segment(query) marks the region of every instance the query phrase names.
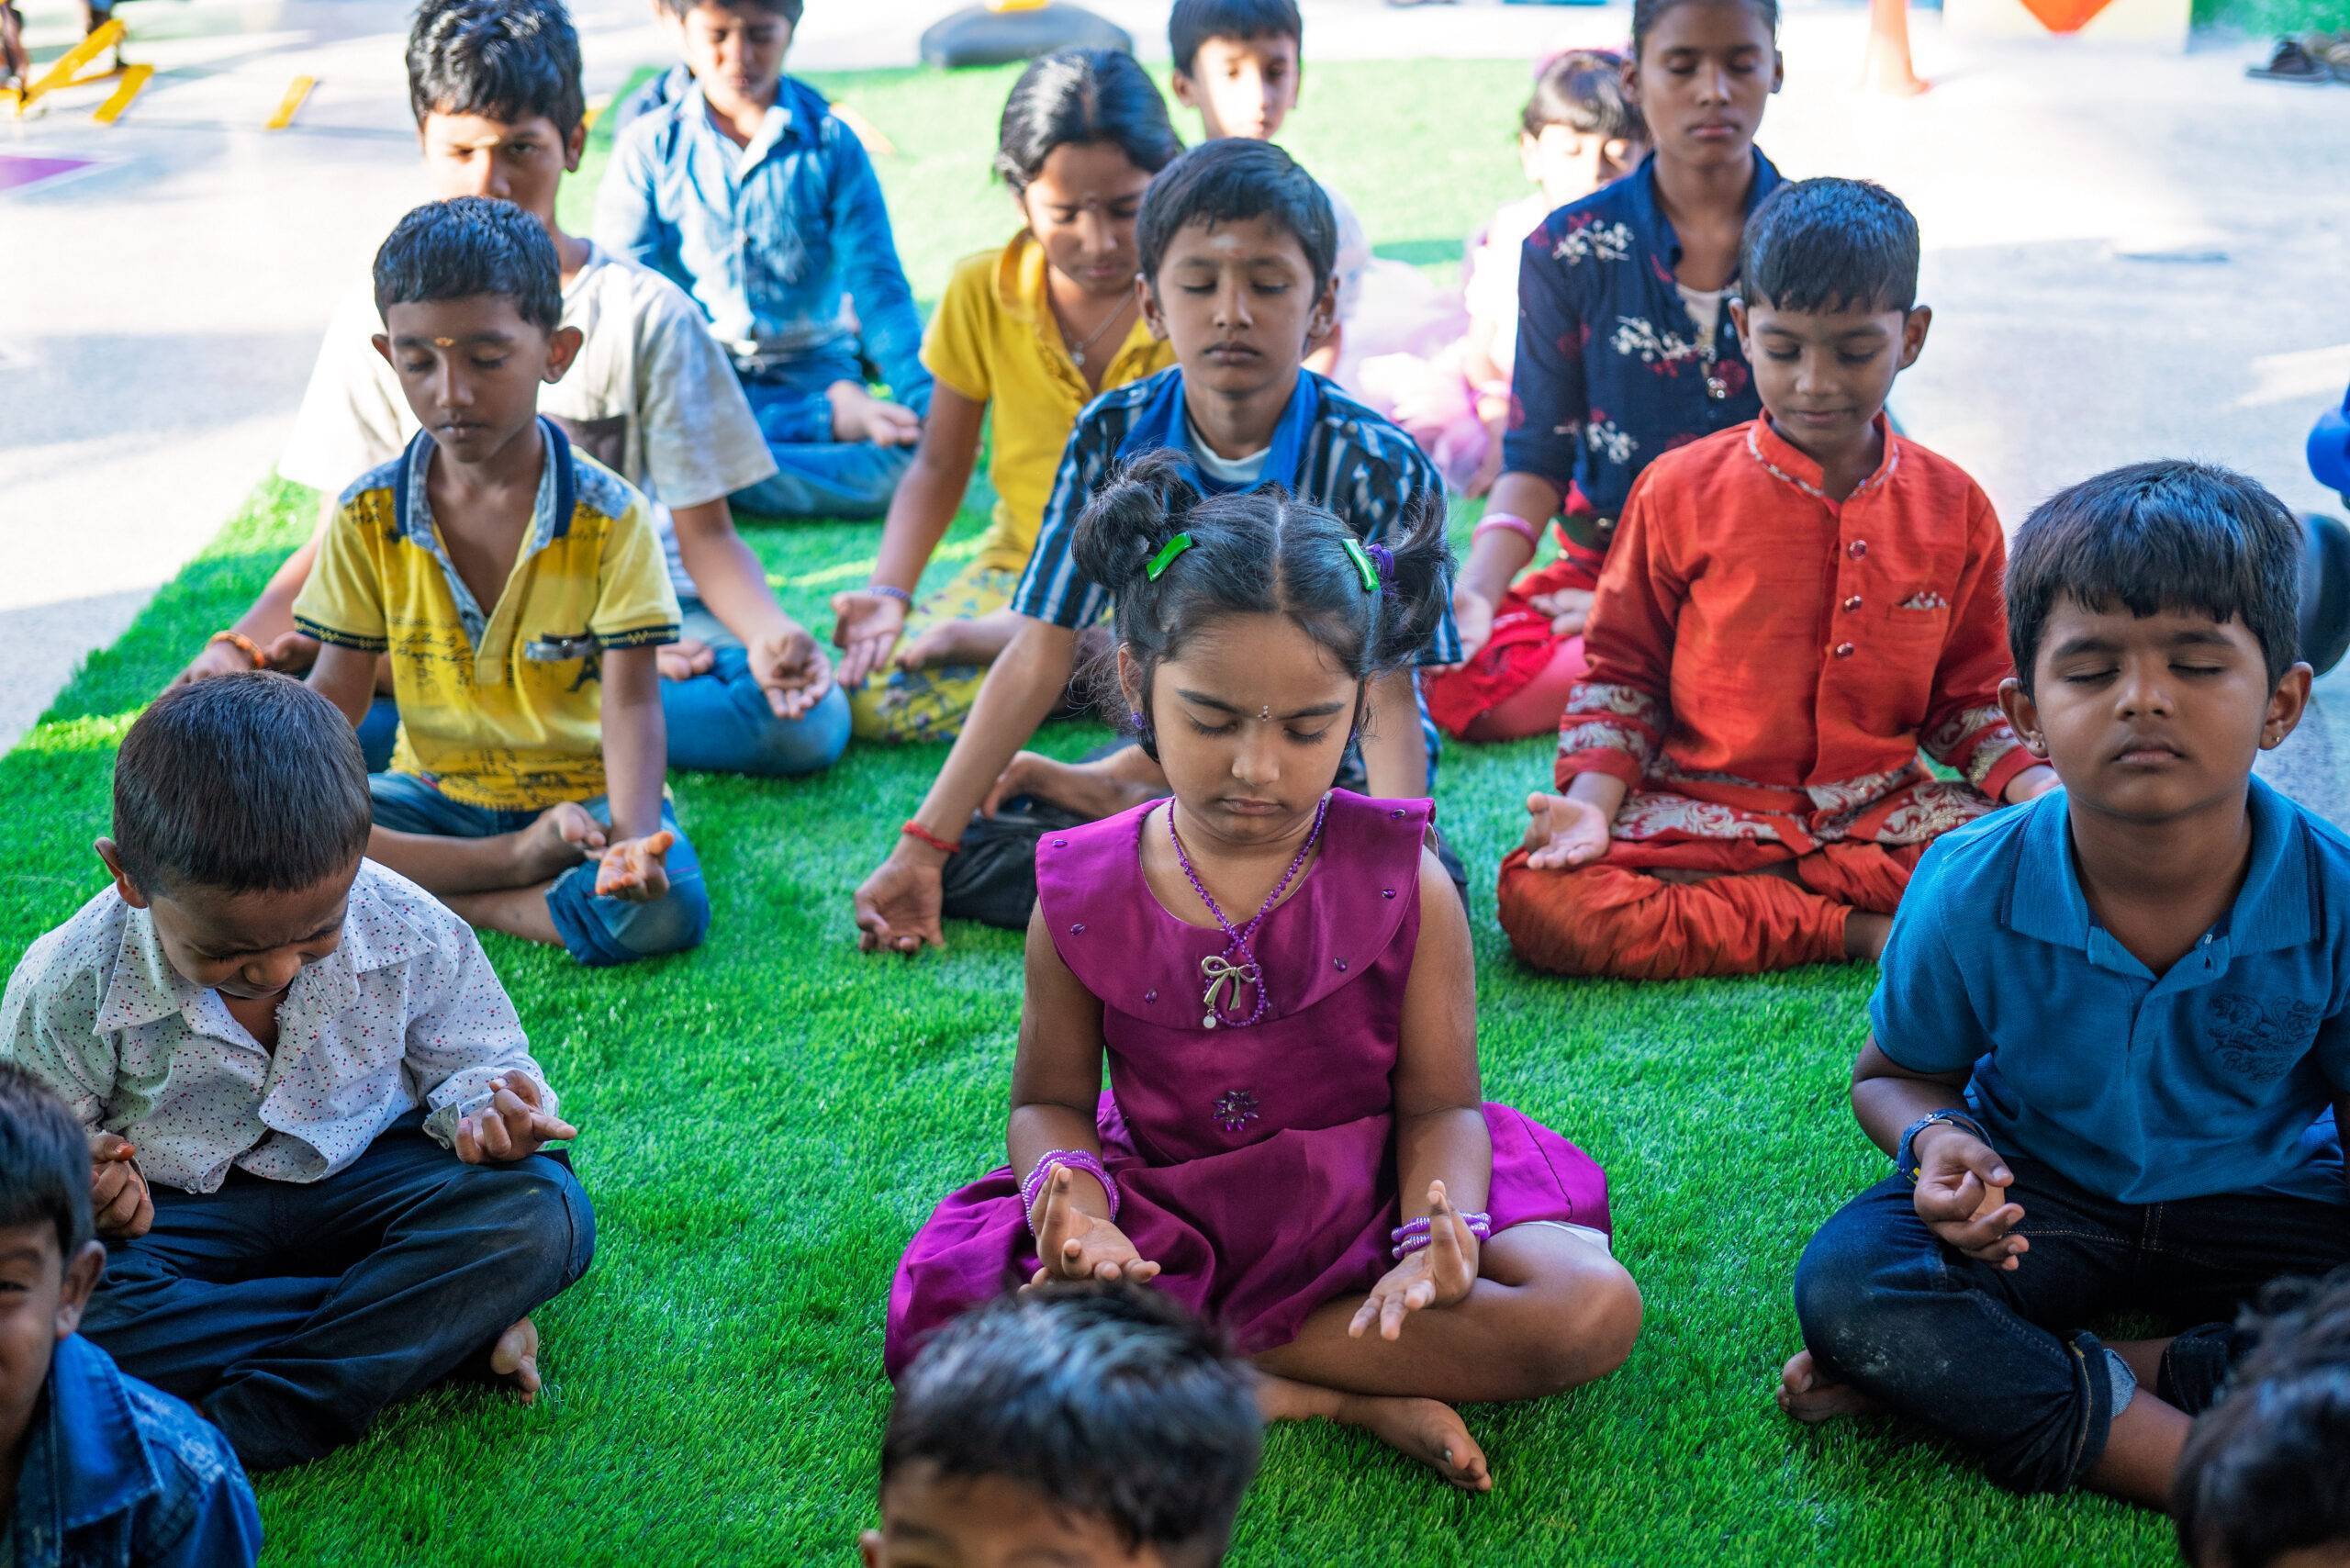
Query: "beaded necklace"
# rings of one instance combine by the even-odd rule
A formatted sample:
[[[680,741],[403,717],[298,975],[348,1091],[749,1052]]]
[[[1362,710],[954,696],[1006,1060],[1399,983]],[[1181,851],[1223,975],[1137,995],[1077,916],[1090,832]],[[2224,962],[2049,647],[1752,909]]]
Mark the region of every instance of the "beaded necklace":
[[[1221,1024],[1240,1028],[1259,1024],[1270,1007],[1269,993],[1253,953],[1253,938],[1265,919],[1292,881],[1318,840],[1331,798],[1326,791],[1318,804],[1311,828],[1294,858],[1248,925],[1237,930],[1198,877],[1176,829],[1174,806],[1170,801],[1167,814],[1169,835],[1179,865],[1190,884],[1229,940],[1223,955],[1203,958],[1200,968],[1208,983],[1203,996],[1203,1027],[1213,1030]],[[1236,1006],[1243,986],[1256,987],[1256,1006],[1247,1018],[1225,1017],[1218,999],[1227,989]]]

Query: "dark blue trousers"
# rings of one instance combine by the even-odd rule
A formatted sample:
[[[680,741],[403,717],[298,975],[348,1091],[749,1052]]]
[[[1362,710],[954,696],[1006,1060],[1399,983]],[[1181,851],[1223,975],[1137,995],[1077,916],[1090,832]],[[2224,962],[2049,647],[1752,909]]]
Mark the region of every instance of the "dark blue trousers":
[[[109,1244],[106,1271],[80,1327],[125,1371],[195,1405],[224,1431],[249,1470],[268,1470],[313,1460],[364,1435],[386,1407],[480,1361],[501,1332],[582,1276],[593,1253],[594,1220],[585,1193],[561,1156],[538,1155],[509,1165],[468,1166],[421,1131],[422,1112],[402,1116],[346,1170],[316,1183],[285,1183],[233,1170],[218,1193],[198,1195],[155,1184],[153,1228],[139,1239]]]
[[[2350,1209],[2338,1203],[2266,1193],[2226,1193],[2153,1204],[2121,1204],[2086,1192],[2043,1164],[2010,1156],[2011,1198],[2026,1211],[2020,1230],[2031,1245],[2013,1272],[1974,1260],[1942,1245],[1916,1215],[1910,1184],[1897,1175],[1861,1193],[1829,1220],[1808,1245],[1796,1272],[1796,1304],[1806,1346],[1828,1371],[1978,1457],[1996,1484],[2020,1492],[2061,1491],[2079,1484],[2100,1460],[2114,1411],[2109,1361],[2087,1323],[2121,1312],[2150,1314],[2181,1331],[2165,1355],[2155,1395],[2193,1415],[2215,1401],[2239,1345],[2231,1323],[2241,1307],[2276,1277],[2323,1274],[2350,1260]]]

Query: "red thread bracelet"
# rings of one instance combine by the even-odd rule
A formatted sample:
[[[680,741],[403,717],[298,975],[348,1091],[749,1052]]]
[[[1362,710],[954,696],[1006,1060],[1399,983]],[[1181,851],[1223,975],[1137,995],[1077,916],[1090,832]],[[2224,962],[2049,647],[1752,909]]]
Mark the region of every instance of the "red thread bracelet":
[[[901,835],[912,838],[943,854],[951,856],[960,852],[963,844],[958,840],[946,840],[923,827],[918,821],[909,819],[901,828]]]

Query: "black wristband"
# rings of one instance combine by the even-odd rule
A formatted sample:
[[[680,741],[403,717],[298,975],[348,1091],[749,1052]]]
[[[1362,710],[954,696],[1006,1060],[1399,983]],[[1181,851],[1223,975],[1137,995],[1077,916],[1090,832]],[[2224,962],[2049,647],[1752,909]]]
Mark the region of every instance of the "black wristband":
[[[1917,1137],[1930,1126],[1940,1124],[1947,1124],[1967,1131],[1987,1146],[1990,1142],[1987,1133],[1970,1114],[1963,1111],[1946,1108],[1934,1111],[1920,1118],[1904,1130],[1895,1153],[1895,1163],[1897,1170],[1914,1186],[1920,1181],[1921,1171],[1915,1161],[1913,1146]]]

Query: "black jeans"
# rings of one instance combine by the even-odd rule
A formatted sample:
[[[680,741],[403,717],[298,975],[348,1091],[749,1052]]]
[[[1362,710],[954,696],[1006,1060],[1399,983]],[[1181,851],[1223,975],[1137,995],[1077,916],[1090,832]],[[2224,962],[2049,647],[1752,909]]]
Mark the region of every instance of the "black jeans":
[[[272,1181],[232,1170],[219,1192],[201,1195],[154,1184],[154,1226],[145,1237],[109,1245],[105,1274],[80,1326],[123,1370],[196,1406],[223,1430],[249,1470],[274,1469],[315,1459],[364,1434],[386,1407],[442,1380],[481,1355],[503,1330],[578,1279],[592,1257],[595,1224],[584,1192],[561,1156],[537,1155],[509,1165],[466,1165],[421,1131],[422,1113],[410,1113],[380,1137],[348,1168],[314,1184]]]
[[[1806,1345],[1823,1368],[1979,1457],[1995,1483],[2017,1492],[2063,1491],[2080,1483],[2101,1458],[2113,1410],[2109,1361],[2087,1322],[2118,1311],[2146,1313],[2185,1328],[2165,1354],[2154,1394],[2193,1415],[2216,1399],[2238,1345],[2231,1322],[2242,1305],[2275,1277],[2323,1274],[2350,1260],[2350,1207],[2323,1201],[2259,1193],[2230,1193],[2152,1204],[2125,1204],[2097,1197],[2034,1160],[2008,1158],[2030,1248],[2013,1272],[1971,1260],[1939,1242],[1914,1212],[1911,1185],[1897,1174],[1860,1194],[1830,1219],[1807,1246],[1796,1274],[1796,1303]]]

